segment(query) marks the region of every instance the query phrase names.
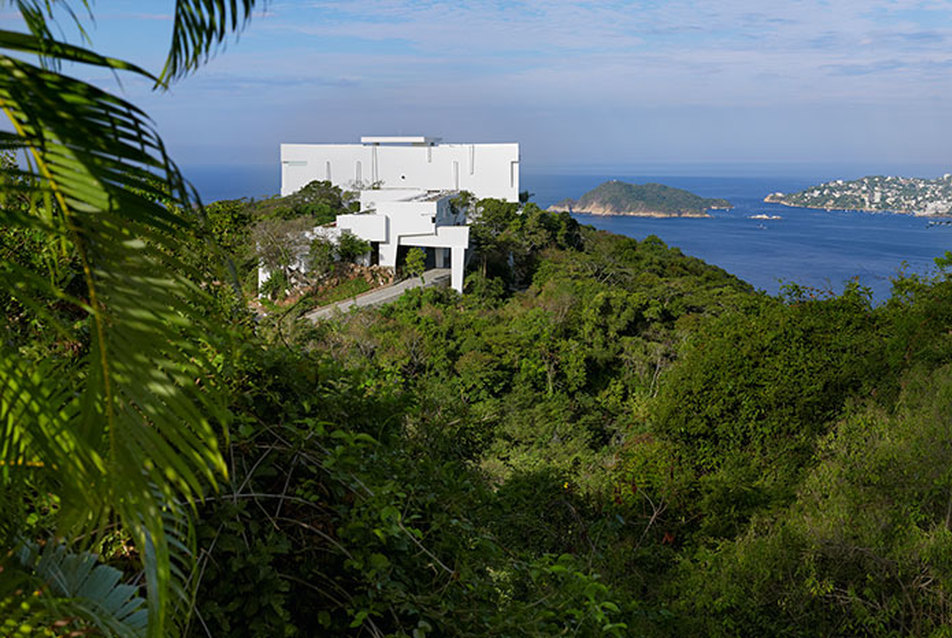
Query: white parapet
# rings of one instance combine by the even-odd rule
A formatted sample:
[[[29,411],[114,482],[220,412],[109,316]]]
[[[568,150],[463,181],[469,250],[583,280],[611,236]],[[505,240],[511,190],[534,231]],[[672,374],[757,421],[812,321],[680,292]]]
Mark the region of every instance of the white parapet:
[[[417,136],[361,136],[361,144],[401,144],[424,145],[433,145],[441,141],[440,137]]]

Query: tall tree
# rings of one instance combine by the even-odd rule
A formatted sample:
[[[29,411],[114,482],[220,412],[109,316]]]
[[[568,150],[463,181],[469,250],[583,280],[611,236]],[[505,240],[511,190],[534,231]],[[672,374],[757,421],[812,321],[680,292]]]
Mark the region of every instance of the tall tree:
[[[75,360],[38,360],[33,351],[5,338],[0,345],[0,492],[30,494],[22,487],[44,473],[60,498],[55,517],[56,533],[67,539],[95,539],[116,522],[132,539],[147,582],[150,636],[168,635],[172,592],[184,592],[190,558],[188,537],[190,507],[226,470],[217,439],[227,414],[215,394],[209,357],[215,329],[199,310],[209,299],[176,257],[184,231],[201,223],[201,208],[194,190],[186,183],[145,114],[124,99],[63,73],[63,63],[146,77],[159,89],[195,69],[249,19],[256,0],[176,0],[170,50],[163,70],[157,76],[127,61],[106,57],[59,36],[54,14],[68,16],[86,37],[81,20],[68,0],[0,0],[20,13],[23,29],[0,31],[0,106],[13,130],[0,132],[0,149],[22,153],[21,162],[2,164],[3,202],[26,201],[26,206],[0,205],[0,223],[6,229],[25,229],[52,253],[67,255],[77,263],[81,281],[70,285],[4,255],[0,263],[0,291],[32,314],[38,333],[70,335],[72,327],[54,307],[72,307],[88,337]],[[8,529],[0,539],[1,578],[23,577],[25,568],[13,562],[12,546],[25,540]],[[80,8],[92,17],[88,0]]]

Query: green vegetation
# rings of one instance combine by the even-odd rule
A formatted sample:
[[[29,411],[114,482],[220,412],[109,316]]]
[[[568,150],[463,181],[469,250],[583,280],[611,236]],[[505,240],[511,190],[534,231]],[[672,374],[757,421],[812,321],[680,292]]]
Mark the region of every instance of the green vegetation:
[[[363,279],[357,278],[348,279],[336,286],[326,289],[319,293],[312,296],[313,306],[320,306],[351,298],[373,289],[373,285]]]
[[[890,302],[872,308],[867,292],[854,284],[837,294],[790,286],[781,298],[767,297],[728,274],[649,237],[639,241],[580,227],[570,215],[498,200],[458,201],[474,208],[474,256],[463,296],[446,289],[413,290],[389,306],[315,324],[293,321],[294,312],[256,320],[248,309],[246,277],[256,268],[262,228],[311,224],[328,210],[347,210],[344,195],[318,183],[290,202],[218,202],[201,210],[185,197],[181,179],[147,128],[102,128],[117,101],[75,81],[6,56],[38,94],[21,101],[13,74],[0,79],[0,98],[16,120],[42,127],[4,135],[8,146],[33,151],[40,175],[29,174],[7,155],[0,164],[3,343],[0,365],[0,629],[1,635],[378,636],[947,636],[952,622],[952,445],[948,430],[952,393],[952,275],[898,278]],[[225,33],[231,17],[179,1],[178,41],[168,74],[192,68]],[[307,258],[316,273],[334,270],[337,247],[313,240]],[[5,42],[79,57],[76,50],[54,47],[40,19],[28,39]],[[42,97],[60,104],[61,110],[28,110]],[[222,24],[212,37],[191,17]],[[90,64],[122,66],[83,52]],[[110,153],[87,149],[97,139]],[[362,248],[350,237],[347,255]]]
[[[730,202],[723,199],[702,198],[687,191],[655,183],[640,185],[613,180],[604,183],[581,196],[578,201],[566,200],[553,206],[552,210],[567,210],[571,212],[605,214],[669,216],[703,216],[710,208],[731,208]]]
[[[889,304],[873,309],[865,290],[851,285],[840,296],[791,286],[782,299],[761,296],[729,275],[669,248],[655,238],[637,241],[575,226],[571,218],[487,199],[473,231],[481,245],[463,297],[446,290],[413,291],[391,306],[335,322],[298,326],[291,349],[269,346],[267,333],[241,377],[259,379],[234,409],[244,423],[232,444],[249,474],[235,477],[237,494],[202,509],[212,565],[229,565],[199,595],[202,618],[247,635],[332,633],[338,635],[587,635],[939,635],[948,624],[949,551],[950,447],[941,433],[950,396],[952,280],[901,279]],[[299,582],[320,583],[303,593]]]
[[[864,290],[851,285],[840,296],[790,286],[782,300],[761,295],[727,274],[669,248],[652,236],[640,242],[579,227],[568,216],[486,199],[472,231],[480,246],[464,297],[447,290],[414,291],[393,305],[343,320],[245,338],[255,354],[244,359],[238,403],[232,408],[241,424],[229,452],[247,472],[234,475],[224,498],[201,509],[210,569],[222,569],[200,589],[199,616],[225,632],[264,636],[278,628],[287,634],[478,635],[801,635],[829,634],[932,635],[948,625],[949,542],[950,449],[941,435],[948,398],[952,280],[902,279],[891,302],[873,309]],[[301,582],[320,584],[302,593]]]
[[[244,263],[243,274],[248,294],[259,292],[271,299],[280,301],[290,296],[315,298],[312,292],[322,293],[331,279],[348,275],[354,269],[350,267],[362,256],[370,251],[370,243],[362,240],[347,232],[343,233],[336,242],[320,235],[309,240],[311,230],[316,226],[310,217],[298,217],[290,219],[262,219],[251,230],[249,243],[241,247],[240,252],[254,257]],[[267,269],[269,275],[258,291],[258,264]],[[249,206],[252,210],[251,218],[255,218],[253,201]],[[337,282],[331,281],[332,287]]]
[[[254,202],[253,210],[258,218],[265,219],[282,219],[286,220],[302,218],[308,218],[315,226],[334,221],[338,214],[356,211],[359,206],[356,193],[343,191],[328,181],[314,180],[296,192],[284,197],[277,196]]]
[[[404,268],[408,276],[413,277],[420,276],[422,281],[422,276],[425,270],[425,262],[426,256],[424,250],[418,247],[413,247],[408,251],[405,262]]]
[[[638,424],[657,382],[658,366],[674,355],[681,324],[755,297],[746,284],[652,240],[641,242],[581,229],[569,217],[487,200],[478,204],[486,213],[474,230],[488,246],[532,247],[512,260],[487,255],[478,269],[469,276],[470,295],[462,297],[449,290],[416,291],[376,313],[365,313],[339,324],[300,325],[296,332],[246,334],[247,353],[237,365],[233,410],[237,424],[228,453],[236,469],[221,498],[202,507],[199,534],[209,551],[197,612],[213,632],[243,635],[360,635],[550,635],[569,630],[582,635],[626,635],[658,614],[599,573],[602,536],[612,533],[614,516],[600,510],[593,496],[612,490],[611,462],[627,432]]]
[[[368,253],[371,247],[369,242],[360,239],[349,232],[343,232],[340,238],[337,249],[340,259],[347,262],[352,262],[362,255]]]

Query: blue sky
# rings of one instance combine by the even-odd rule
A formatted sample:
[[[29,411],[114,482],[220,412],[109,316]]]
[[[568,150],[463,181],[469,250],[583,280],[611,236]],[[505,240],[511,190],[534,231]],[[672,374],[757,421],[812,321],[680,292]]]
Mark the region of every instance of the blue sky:
[[[645,173],[775,174],[841,172],[845,178],[878,171],[928,175],[952,171],[952,2],[884,0],[745,0],[597,1],[487,0],[454,2],[374,0],[356,2],[273,0],[219,56],[167,93],[153,93],[145,82],[126,78],[120,90],[109,75],[87,77],[122,93],[151,114],[180,164],[276,164],[280,142],[354,142],[365,134],[422,134],[442,136],[447,141],[520,141],[525,171],[596,171],[608,169]],[[96,48],[158,70],[169,38],[171,0],[97,0],[91,35]],[[0,15],[0,26],[10,29],[11,19]]]

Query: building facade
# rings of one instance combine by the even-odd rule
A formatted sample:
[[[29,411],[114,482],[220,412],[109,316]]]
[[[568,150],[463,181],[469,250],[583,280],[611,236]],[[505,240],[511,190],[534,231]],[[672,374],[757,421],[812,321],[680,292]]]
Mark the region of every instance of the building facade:
[[[314,180],[325,180],[343,189],[360,192],[360,213],[338,216],[334,233],[349,232],[371,243],[375,250],[374,260],[383,266],[396,267],[401,246],[425,248],[437,267],[450,267],[452,287],[461,292],[469,242],[469,228],[464,214],[455,210],[450,201],[461,191],[468,191],[478,199],[493,198],[516,202],[519,195],[519,144],[441,144],[439,138],[415,137],[363,137],[360,144],[281,144],[282,179],[281,196],[288,196]]]

